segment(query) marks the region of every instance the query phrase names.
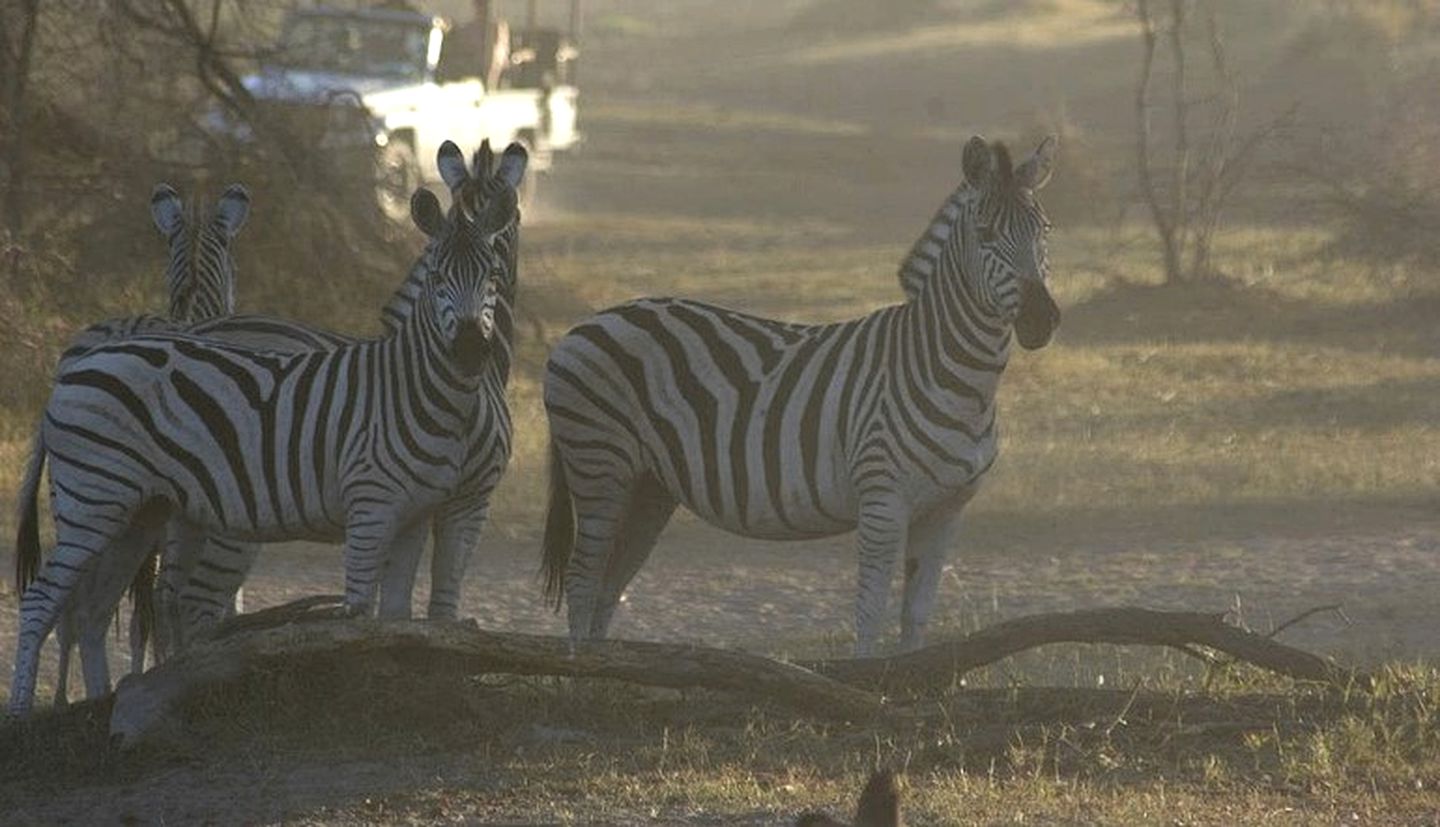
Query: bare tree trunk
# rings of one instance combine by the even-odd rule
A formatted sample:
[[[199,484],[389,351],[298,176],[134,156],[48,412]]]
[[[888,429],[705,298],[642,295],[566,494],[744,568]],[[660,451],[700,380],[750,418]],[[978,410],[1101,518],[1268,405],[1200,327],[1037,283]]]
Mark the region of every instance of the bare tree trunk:
[[[1157,41],[1156,27],[1151,11],[1149,0],[1137,0],[1136,13],[1141,28],[1142,46],[1141,68],[1136,90],[1135,103],[1137,122],[1137,170],[1140,180],[1141,195],[1145,200],[1162,245],[1166,284],[1180,281],[1182,268],[1180,251],[1177,245],[1173,212],[1169,215],[1161,202],[1152,171],[1151,147],[1150,90],[1153,75]]]
[[[1211,251],[1214,234],[1218,226],[1225,193],[1230,164],[1229,154],[1237,129],[1239,105],[1239,86],[1229,66],[1213,3],[1206,3],[1205,8],[1206,25],[1212,69],[1221,88],[1218,92],[1220,111],[1216,118],[1217,124],[1206,149],[1204,159],[1205,172],[1201,184],[1197,207],[1190,268],[1195,275],[1202,278],[1212,275]]]
[[[1187,76],[1185,33],[1186,23],[1186,3],[1190,0],[1171,0],[1172,18],[1169,38],[1174,65],[1172,88],[1175,140],[1171,179],[1171,216],[1176,269],[1171,275],[1181,278],[1191,275],[1184,267],[1184,254],[1190,234],[1190,160],[1189,123],[1191,104]]]
[[[40,0],[22,0],[20,25],[13,49],[8,37],[2,41],[6,54],[0,56],[0,62],[4,67],[4,106],[3,137],[0,141],[4,148],[5,162],[8,171],[4,199],[4,225],[12,238],[17,238],[24,228],[24,200],[23,193],[26,175],[26,150],[25,115],[26,95],[36,39],[38,34]]]

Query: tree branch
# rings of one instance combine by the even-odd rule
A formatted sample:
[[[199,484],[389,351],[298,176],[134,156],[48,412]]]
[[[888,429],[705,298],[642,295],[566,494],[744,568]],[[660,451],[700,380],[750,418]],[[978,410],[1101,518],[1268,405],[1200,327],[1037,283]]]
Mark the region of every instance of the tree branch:
[[[876,659],[801,661],[800,665],[844,683],[886,690],[898,688],[929,689],[951,685],[958,676],[1028,649],[1056,643],[1071,643],[1166,646],[1193,654],[1195,646],[1203,646],[1256,666],[1297,679],[1347,687],[1366,677],[1326,660],[1225,622],[1223,614],[1160,611],[1137,608],[1112,608],[1027,616],[988,627],[956,641],[934,645],[912,653]]]

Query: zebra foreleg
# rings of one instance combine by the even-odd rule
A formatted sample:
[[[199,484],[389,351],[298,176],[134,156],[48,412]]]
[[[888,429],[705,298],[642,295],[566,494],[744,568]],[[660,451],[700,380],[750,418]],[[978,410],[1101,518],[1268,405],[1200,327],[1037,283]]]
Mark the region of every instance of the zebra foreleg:
[[[433,620],[452,620],[457,617],[461,595],[461,588],[470,557],[477,545],[488,514],[488,495],[446,511],[436,521],[434,550],[432,556],[431,582],[427,616]]]
[[[356,509],[348,513],[343,555],[345,587],[344,613],[351,617],[370,617],[374,612],[377,592],[385,563],[385,555],[397,538],[408,528],[418,527],[423,532],[423,522],[418,520],[407,523],[400,520],[398,515],[387,511],[375,512]]]
[[[430,524],[429,519],[417,519],[397,532],[385,552],[385,558],[382,565],[382,581],[380,589],[379,617],[389,619],[410,619],[411,613],[414,585],[420,560],[424,547],[425,533]]]
[[[909,531],[904,574],[904,588],[901,615],[901,650],[910,652],[923,646],[926,629],[935,601],[942,570],[960,528],[963,509],[975,493],[977,486],[971,485],[951,500],[936,507],[912,524]]]
[[[677,502],[653,476],[647,474],[635,487],[630,506],[620,524],[597,597],[591,627],[591,637],[597,639],[605,638],[624,591],[652,551],[660,534],[677,507]]]
[[[241,604],[241,588],[258,555],[261,545],[250,541],[237,541],[213,535],[203,535],[199,544],[200,554],[189,568],[178,596],[178,610],[172,618],[171,652],[189,644],[205,633],[207,629],[238,612]]]
[[[861,502],[859,510],[858,540],[859,544],[859,570],[856,612],[856,633],[855,656],[868,658],[873,652],[886,612],[890,587],[896,562],[906,547],[909,523],[908,507],[897,496],[885,496]]]

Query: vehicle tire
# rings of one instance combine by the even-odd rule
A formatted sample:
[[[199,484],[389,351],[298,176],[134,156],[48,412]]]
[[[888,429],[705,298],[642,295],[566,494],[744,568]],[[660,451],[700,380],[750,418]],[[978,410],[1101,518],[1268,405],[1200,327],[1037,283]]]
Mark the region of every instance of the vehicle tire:
[[[422,183],[420,166],[412,143],[402,138],[394,138],[385,146],[376,150],[376,184],[375,189],[377,205],[386,216],[396,221],[405,221],[409,218],[411,197]]]

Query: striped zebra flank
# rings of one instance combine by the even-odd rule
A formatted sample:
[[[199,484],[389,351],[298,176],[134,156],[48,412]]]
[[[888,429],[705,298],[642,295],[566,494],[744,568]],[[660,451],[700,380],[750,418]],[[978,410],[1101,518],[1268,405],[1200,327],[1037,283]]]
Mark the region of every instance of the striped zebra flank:
[[[398,331],[381,338],[324,350],[289,353],[232,346],[188,333],[149,334],[103,345],[72,361],[58,378],[43,415],[37,459],[32,459],[19,500],[33,529],[41,464],[50,462],[57,544],[41,566],[37,539],[21,528],[18,567],[35,573],[22,592],[16,662],[9,707],[11,715],[27,715],[33,703],[41,644],[74,597],[73,587],[97,558],[114,558],[121,569],[136,570],[167,521],[177,521],[192,535],[179,546],[197,548],[206,534],[248,541],[343,538],[347,612],[370,614],[387,550],[421,542],[435,510],[444,507],[463,480],[468,435],[495,332],[495,307],[507,274],[495,238],[516,219],[515,192],[480,209],[466,202],[448,219],[433,194],[422,190],[412,200],[412,217],[431,240],[420,297]],[[84,662],[87,682],[106,665]],[[91,606],[91,617],[114,609],[110,606]]]
[[[675,508],[681,504],[712,524],[744,536],[774,539],[817,538],[856,530],[859,564],[855,619],[857,655],[870,654],[879,635],[896,562],[905,557],[901,642],[907,649],[921,645],[943,565],[963,510],[998,454],[995,394],[1014,339],[1027,349],[1047,345],[1061,315],[1046,286],[1048,223],[1035,194],[1049,179],[1057,146],[1051,137],[1017,167],[1004,145],[976,137],[963,152],[964,180],[935,216],[902,265],[900,279],[911,299],[848,322],[818,325],[789,324],[687,299],[647,297],[601,312],[572,329],[551,351],[544,380],[544,400],[551,428],[551,497],[542,565],[548,595],[567,604],[570,636],[577,640],[604,637],[625,587],[643,564]]]
[[[88,327],[73,338],[62,355],[60,369],[98,344],[147,332],[173,331],[188,324],[234,313],[235,276],[231,245],[248,217],[251,202],[247,190],[237,183],[227,187],[209,214],[188,212],[175,188],[163,183],[155,186],[149,203],[153,222],[167,244],[169,253],[164,278],[169,298],[167,316],[140,316],[108,320]],[[55,701],[59,706],[67,702],[70,654],[78,639],[92,654],[103,651],[111,617],[85,618],[83,612],[69,611],[56,627],[60,655]],[[148,586],[154,578],[143,571],[132,584],[133,610],[130,633],[132,672],[143,670],[146,643],[154,617]],[[90,575],[81,583],[82,595],[101,587],[95,579],[101,575]],[[83,596],[76,605],[85,606],[94,602]]]

